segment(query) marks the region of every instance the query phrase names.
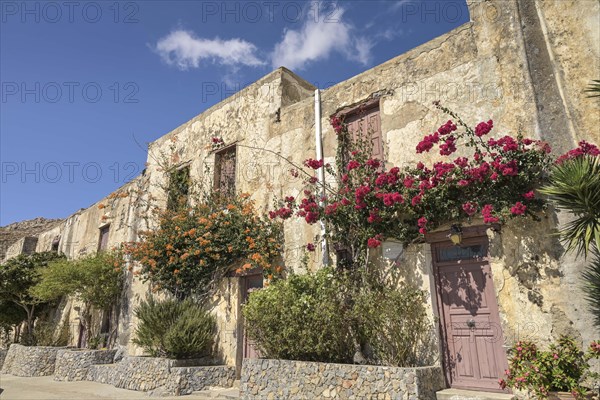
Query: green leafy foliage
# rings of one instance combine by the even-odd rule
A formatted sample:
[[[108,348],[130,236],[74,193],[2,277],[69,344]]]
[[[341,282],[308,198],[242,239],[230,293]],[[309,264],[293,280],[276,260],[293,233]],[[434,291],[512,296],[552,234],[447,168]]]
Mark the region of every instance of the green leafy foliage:
[[[261,353],[264,357],[311,361],[353,363],[358,344],[363,349],[366,363],[400,366],[420,365],[427,362],[423,356],[429,343],[431,328],[424,306],[424,292],[407,286],[397,289],[381,284],[350,282],[355,276],[337,274],[330,268],[324,268],[313,274],[295,275],[252,293],[243,310],[248,335],[256,342]]]
[[[262,355],[269,358],[301,360],[305,361],[352,362],[354,348],[343,311],[346,307],[340,294],[343,288],[330,269],[325,268],[314,274],[300,275],[291,275],[286,280],[278,281],[266,288],[251,293],[248,301],[243,309],[247,333],[257,344]]]
[[[85,303],[100,309],[109,309],[117,300],[121,293],[124,277],[122,256],[117,252],[102,252],[73,260],[62,259],[52,262],[41,273],[41,281],[32,288],[32,293],[37,297],[48,301],[69,295],[75,296]]]
[[[598,327],[600,327],[600,254],[596,253],[590,265],[582,274],[583,288],[590,310],[594,317],[594,324]]]
[[[22,254],[7,261],[6,263],[0,264],[0,300],[11,302],[22,309],[25,313],[27,322],[25,333],[24,342],[32,344],[33,338],[34,323],[38,312],[42,309],[47,300],[39,297],[32,293],[32,288],[41,281],[43,272],[52,261],[65,259],[64,255],[60,255],[54,252],[42,252],[28,255]]]
[[[60,347],[67,346],[69,341],[69,329],[68,320],[65,320],[62,325],[59,326],[59,322],[47,321],[37,321],[34,334],[34,341],[37,346],[51,346]]]
[[[405,286],[401,289],[394,289],[381,284],[366,290],[363,288],[354,298],[353,318],[359,322],[357,326],[360,333],[360,342],[367,344],[372,350],[371,363],[393,366],[410,366],[429,365],[433,358],[434,346],[433,328],[425,310],[426,292]]]
[[[588,88],[583,91],[586,92],[591,93],[587,96],[591,98],[594,97],[600,97],[600,80],[594,80],[589,84]]]
[[[153,297],[149,297],[144,301],[133,311],[140,321],[135,333],[134,343],[140,346],[148,353],[153,356],[175,358],[196,358],[210,355],[215,335],[215,319],[199,305],[190,299],[179,301],[172,299],[157,301]]]
[[[580,384],[589,372],[590,368],[589,360],[598,359],[600,355],[600,344],[593,341],[586,353],[581,350],[572,337],[562,336],[557,342],[550,345],[549,350],[545,351],[538,349],[534,343],[526,341],[520,341],[514,344],[510,351],[511,357],[506,378],[498,380],[501,388],[509,387],[528,391],[540,399],[546,399],[550,391],[563,391],[570,392],[578,399],[585,395],[586,389]]]
[[[268,279],[281,272],[281,268],[274,264],[281,252],[281,227],[279,223],[273,222],[257,213],[247,195],[228,198],[212,194],[202,200],[198,200],[193,207],[159,212],[159,225],[156,229],[140,233],[143,241],[126,244],[126,251],[140,266],[139,273],[144,281],[151,282],[156,290],[164,290],[173,295],[180,298],[192,295],[201,296],[208,294],[226,273],[236,269],[242,270],[261,268]]]
[[[9,333],[15,326],[20,324],[27,319],[27,314],[24,309],[19,306],[11,301],[4,300],[0,300],[0,330],[1,338],[6,342],[10,341]]]
[[[186,207],[190,188],[190,170],[189,165],[185,167],[171,170],[168,174],[168,178],[169,180],[167,190],[167,209],[172,210],[182,209]]]
[[[588,254],[592,243],[600,244],[600,158],[592,156],[582,156],[568,159],[553,168],[550,177],[550,182],[541,191],[549,196],[559,209],[569,211],[575,215],[575,219],[567,224],[560,232],[561,237],[567,245],[569,251],[576,250],[578,254]]]

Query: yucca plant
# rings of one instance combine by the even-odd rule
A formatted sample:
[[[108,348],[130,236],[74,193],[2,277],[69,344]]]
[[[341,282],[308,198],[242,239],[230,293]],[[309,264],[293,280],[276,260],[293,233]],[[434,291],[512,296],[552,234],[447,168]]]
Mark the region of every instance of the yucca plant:
[[[185,300],[169,299],[159,301],[150,296],[146,300],[141,302],[134,311],[139,321],[133,342],[141,347],[150,355],[156,357],[166,357],[179,359],[188,358],[199,358],[210,355],[215,336],[215,320],[213,316],[198,304],[189,298]]]
[[[594,317],[594,322],[596,326],[600,327],[600,256],[598,253],[597,249],[595,249],[596,254],[591,264],[582,275],[583,281],[583,288],[591,311]]]
[[[568,211],[574,215],[574,219],[558,233],[567,246],[567,251],[576,250],[578,255],[583,254],[587,257],[589,250],[594,243],[600,244],[600,157],[582,156],[569,159],[555,166],[551,172],[549,184],[542,188],[541,192],[549,196],[558,209]]]
[[[588,88],[583,91],[590,93],[592,93],[587,97],[600,97],[600,80],[594,80],[589,84]]]

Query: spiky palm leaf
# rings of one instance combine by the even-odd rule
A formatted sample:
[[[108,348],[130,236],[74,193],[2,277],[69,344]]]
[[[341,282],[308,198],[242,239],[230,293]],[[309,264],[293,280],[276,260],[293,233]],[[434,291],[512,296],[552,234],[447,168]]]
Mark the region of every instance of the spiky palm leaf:
[[[588,88],[583,91],[587,92],[592,93],[586,97],[600,97],[600,80],[594,80],[589,84]]]
[[[558,232],[567,246],[567,251],[576,250],[578,254],[583,254],[587,257],[590,247],[593,243],[600,244],[600,157],[583,156],[567,160],[553,168],[548,185],[541,189],[541,193],[548,194],[558,209],[569,211],[576,217]]]
[[[583,289],[591,311],[594,317],[594,322],[596,326],[600,327],[600,255],[596,249],[595,253],[595,257],[589,267],[582,273]]]

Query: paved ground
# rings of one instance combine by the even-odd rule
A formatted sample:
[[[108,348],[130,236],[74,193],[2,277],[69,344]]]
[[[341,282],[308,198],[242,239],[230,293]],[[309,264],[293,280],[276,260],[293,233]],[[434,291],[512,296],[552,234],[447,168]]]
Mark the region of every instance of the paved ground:
[[[53,380],[53,376],[39,377],[18,377],[10,375],[0,375],[0,387],[3,391],[0,395],[0,400],[85,400],[108,399],[118,400],[141,399],[154,399],[142,392],[134,391],[116,388],[110,385],[87,381],[73,382],[59,382]],[[155,399],[166,400],[209,400],[230,398],[235,389],[205,391],[181,397],[161,397]],[[229,397],[221,397],[225,394]]]

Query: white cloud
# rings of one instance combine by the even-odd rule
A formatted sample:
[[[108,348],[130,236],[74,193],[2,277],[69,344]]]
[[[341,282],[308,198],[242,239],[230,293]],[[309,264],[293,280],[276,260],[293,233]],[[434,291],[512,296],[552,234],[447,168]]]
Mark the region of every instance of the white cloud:
[[[272,55],[272,66],[276,68],[282,66],[300,71],[312,62],[326,59],[333,53],[338,53],[349,60],[357,61],[365,65],[371,60],[371,49],[373,44],[365,38],[355,36],[351,25],[342,21],[344,10],[338,6],[336,10],[335,22],[324,18],[317,21],[307,20],[299,30],[285,30],[281,41],[275,45]]]
[[[228,40],[223,40],[218,38],[212,39],[197,38],[190,32],[183,30],[176,30],[159,40],[155,46],[155,50],[167,64],[178,66],[179,69],[184,70],[191,68],[198,68],[202,60],[208,60],[217,63],[230,66],[244,65],[249,66],[256,66],[265,65],[264,61],[258,58],[257,53],[257,49],[255,45],[244,40],[236,38]]]

